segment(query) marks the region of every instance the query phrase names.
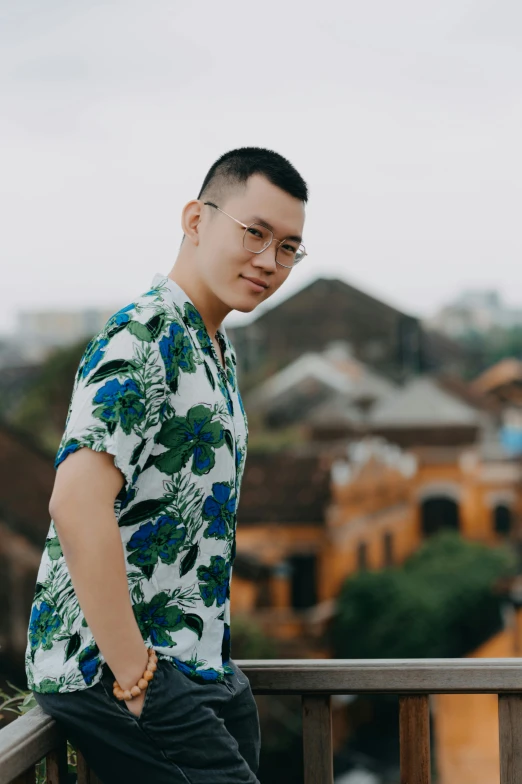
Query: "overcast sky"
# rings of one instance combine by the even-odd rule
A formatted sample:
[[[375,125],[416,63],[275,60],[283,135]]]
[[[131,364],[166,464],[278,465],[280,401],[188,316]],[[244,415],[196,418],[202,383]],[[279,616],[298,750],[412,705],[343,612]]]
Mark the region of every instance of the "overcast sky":
[[[319,275],[337,276],[416,315],[429,315],[463,287],[496,286],[511,305],[522,305],[522,235],[521,231],[522,161],[522,4],[517,0],[327,0],[311,3],[265,0],[261,3],[160,0],[0,0],[0,257],[2,265],[0,331],[11,330],[18,309],[74,308],[87,305],[124,305],[148,286],[155,272],[169,272],[181,238],[179,215],[185,202],[196,196],[207,169],[222,152],[240,145],[271,147],[291,159],[311,187],[304,238],[309,255],[274,298],[282,298]]]

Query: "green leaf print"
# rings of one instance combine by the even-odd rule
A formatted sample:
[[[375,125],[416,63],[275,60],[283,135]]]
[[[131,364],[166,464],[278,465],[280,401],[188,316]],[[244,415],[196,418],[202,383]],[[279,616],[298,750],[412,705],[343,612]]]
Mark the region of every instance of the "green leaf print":
[[[168,334],[164,335],[159,342],[159,348],[165,367],[166,377],[166,381],[171,391],[175,393],[178,388],[180,372],[195,373],[196,369],[196,365],[194,360],[192,344],[182,325],[174,320],[169,326]]]
[[[214,378],[210,369],[206,361],[204,361],[204,366],[207,377],[208,380],[213,390],[215,390],[215,386],[216,386]]]
[[[81,636],[77,631],[70,638],[66,646],[65,653],[65,657],[64,661],[67,661],[73,656],[77,653],[81,646]]]
[[[51,650],[53,643],[53,639],[62,625],[62,621],[55,608],[45,601],[42,601],[39,605],[35,604],[33,606],[29,626],[29,639],[31,648],[34,650],[40,647],[44,650]]]
[[[172,646],[176,645],[170,633],[185,628],[195,631],[195,622],[192,617],[187,624],[185,612],[177,605],[167,606],[169,595],[165,592],[161,592],[152,598],[150,602],[139,602],[132,607],[144,641],[149,638],[154,646]]]
[[[162,313],[158,313],[149,319],[146,323],[147,328],[151,334],[153,339],[156,339],[160,335],[163,330],[165,323],[165,315]]]
[[[156,439],[158,443],[171,448],[166,452],[155,457],[154,462],[158,469],[169,474],[176,473],[192,459],[192,472],[199,476],[209,473],[215,465],[215,457],[214,450],[224,444],[224,430],[218,419],[213,419],[212,409],[204,405],[192,406],[186,417],[175,416],[164,422]]]
[[[150,499],[136,503],[129,511],[120,516],[119,521],[119,526],[122,527],[135,525],[159,514],[165,508],[165,497],[158,499]]]
[[[153,337],[150,331],[145,324],[143,324],[137,321],[133,321],[128,324],[127,330],[140,340],[146,342],[152,342]]]
[[[204,627],[203,621],[201,617],[195,614],[185,614],[185,622],[188,627],[195,631],[199,639],[201,639]]]
[[[150,567],[154,567],[160,559],[165,565],[174,563],[186,537],[186,530],[179,521],[167,515],[161,515],[156,522],[146,522],[134,533],[125,548],[132,553],[126,557],[128,561],[139,568],[147,568],[147,576],[150,577]]]
[[[46,694],[51,694],[59,692],[60,684],[56,680],[48,678],[44,678],[39,685],[39,691]]]
[[[228,593],[231,566],[222,556],[211,556],[211,562],[209,566],[202,566],[198,567],[197,572],[200,583],[200,594],[206,606],[211,607],[215,602],[217,606],[221,606],[225,603]]]
[[[50,559],[55,561],[62,557],[63,553],[58,537],[54,537],[46,540],[45,545]]]
[[[92,412],[93,416],[98,418],[107,424],[110,430],[111,424],[114,428],[119,424],[125,434],[129,435],[135,426],[141,422],[145,415],[145,394],[135,381],[128,378],[122,383],[115,378],[109,380],[97,390],[92,402],[96,405]]]
[[[199,547],[197,543],[194,543],[190,548],[186,554],[183,558],[180,565],[180,576],[182,577],[190,571],[194,566],[196,562],[199,550]]]
[[[115,375],[121,374],[128,375],[131,370],[135,370],[138,366],[137,363],[131,360],[117,359],[101,365],[99,369],[95,371],[87,383],[87,385],[93,384]]]
[[[234,453],[234,439],[232,434],[230,430],[229,431],[228,429],[224,431],[224,436],[226,444],[232,456]]]

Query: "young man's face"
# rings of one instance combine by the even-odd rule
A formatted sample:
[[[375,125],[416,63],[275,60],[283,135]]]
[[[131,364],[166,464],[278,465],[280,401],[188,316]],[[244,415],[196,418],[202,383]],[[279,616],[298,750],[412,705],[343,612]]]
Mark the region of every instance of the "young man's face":
[[[260,254],[252,253],[243,246],[245,229],[225,214],[209,206],[203,206],[199,231],[199,242],[197,250],[199,272],[208,288],[230,309],[246,312],[254,310],[260,302],[265,301],[279,288],[292,271],[275,262],[275,257],[278,241],[290,237],[302,237],[305,218],[304,203],[288,194],[260,175],[251,176],[245,186],[233,189],[223,203],[214,202],[222,210],[248,226],[256,221],[265,224],[272,229],[274,237],[273,243]],[[277,256],[284,264],[289,261]]]

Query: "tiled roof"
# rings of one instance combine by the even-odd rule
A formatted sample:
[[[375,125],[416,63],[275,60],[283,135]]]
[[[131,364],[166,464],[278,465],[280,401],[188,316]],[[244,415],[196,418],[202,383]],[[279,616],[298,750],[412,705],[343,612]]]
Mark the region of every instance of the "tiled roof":
[[[522,362],[513,358],[507,358],[495,364],[478,377],[472,384],[473,389],[484,394],[493,391],[497,388],[506,384],[515,383],[522,384]]]
[[[324,520],[325,510],[330,498],[330,473],[329,462],[318,455],[299,455],[288,451],[275,453],[250,453],[247,458],[238,512],[238,525],[275,522],[297,524],[322,524]]]
[[[457,397],[445,391],[432,379],[428,377],[420,377],[411,381],[392,396],[381,403],[371,412],[370,421],[373,427],[409,428],[414,427],[436,427],[440,426],[451,427],[469,427],[478,426],[480,422],[480,415],[477,409],[467,404]]]

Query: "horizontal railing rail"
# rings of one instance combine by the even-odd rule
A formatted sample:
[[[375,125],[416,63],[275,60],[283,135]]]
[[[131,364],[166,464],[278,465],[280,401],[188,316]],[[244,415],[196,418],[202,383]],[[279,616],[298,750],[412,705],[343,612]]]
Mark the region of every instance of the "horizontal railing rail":
[[[500,784],[520,784],[522,780],[522,660],[514,658],[500,659],[344,660],[336,659],[304,660],[236,661],[249,679],[254,693],[267,695],[288,694],[302,695],[304,772],[304,784],[332,784],[333,774],[331,695],[380,693],[399,695],[399,720],[401,781],[405,784],[430,784],[429,695],[439,693],[478,693],[499,694]],[[35,784],[35,766],[41,759],[47,758],[47,784],[64,784],[67,773],[67,743],[54,722],[38,706],[0,731],[0,784]],[[78,751],[77,784],[99,784],[99,780]]]

